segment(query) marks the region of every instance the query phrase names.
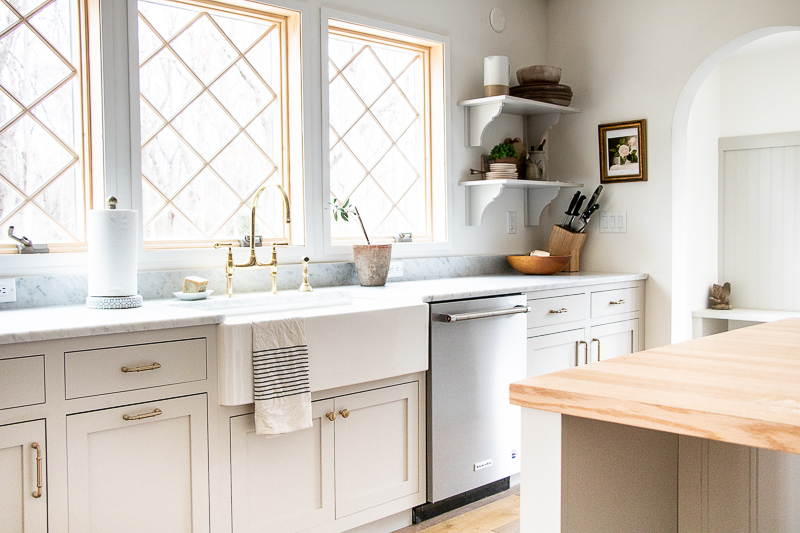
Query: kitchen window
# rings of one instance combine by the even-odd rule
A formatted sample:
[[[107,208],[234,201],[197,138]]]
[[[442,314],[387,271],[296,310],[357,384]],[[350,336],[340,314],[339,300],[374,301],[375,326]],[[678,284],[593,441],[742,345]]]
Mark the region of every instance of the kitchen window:
[[[446,241],[445,94],[445,38],[364,19],[336,14],[325,18],[328,36],[322,35],[327,54],[327,83],[323,91],[323,100],[327,105],[322,117],[327,121],[328,151],[326,180],[328,200],[349,198],[358,208],[372,242],[395,242],[401,233],[411,233],[413,242],[426,243]],[[336,222],[326,216],[331,245],[363,243],[360,224]]]

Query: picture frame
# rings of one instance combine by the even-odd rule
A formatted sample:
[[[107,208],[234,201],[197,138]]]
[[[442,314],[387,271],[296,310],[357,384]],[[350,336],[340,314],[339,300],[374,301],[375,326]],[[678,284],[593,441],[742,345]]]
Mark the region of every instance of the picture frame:
[[[646,119],[639,120],[602,124],[598,126],[601,183],[647,181],[646,130]]]

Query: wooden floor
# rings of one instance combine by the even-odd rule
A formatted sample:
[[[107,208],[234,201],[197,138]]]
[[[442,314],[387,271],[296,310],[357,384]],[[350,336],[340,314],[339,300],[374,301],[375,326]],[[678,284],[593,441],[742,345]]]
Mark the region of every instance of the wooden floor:
[[[519,514],[520,504],[519,485],[507,491],[474,503],[468,506],[450,512],[417,525],[410,526],[394,532],[396,533],[520,533]]]

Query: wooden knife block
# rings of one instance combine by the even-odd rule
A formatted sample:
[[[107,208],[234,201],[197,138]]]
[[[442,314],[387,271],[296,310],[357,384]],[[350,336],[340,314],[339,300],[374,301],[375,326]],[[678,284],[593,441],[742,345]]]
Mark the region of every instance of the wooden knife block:
[[[574,233],[557,225],[552,228],[552,230],[545,250],[552,255],[571,255],[571,259],[562,271],[567,272],[574,272],[579,271],[579,260],[581,251],[587,236],[587,233]]]

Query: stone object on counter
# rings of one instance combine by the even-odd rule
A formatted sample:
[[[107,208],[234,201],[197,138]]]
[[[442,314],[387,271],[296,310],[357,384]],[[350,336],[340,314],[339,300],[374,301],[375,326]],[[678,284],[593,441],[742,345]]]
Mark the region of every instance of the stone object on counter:
[[[201,293],[206,291],[208,284],[208,280],[206,279],[195,276],[189,276],[184,278],[183,285],[183,293]]]
[[[528,255],[532,256],[543,257],[549,257],[551,254],[549,252],[541,250],[534,250]]]
[[[711,295],[709,299],[713,302],[710,308],[717,310],[728,310],[733,309],[730,300],[731,286],[729,282],[725,282],[722,286],[715,284],[712,287]]]

